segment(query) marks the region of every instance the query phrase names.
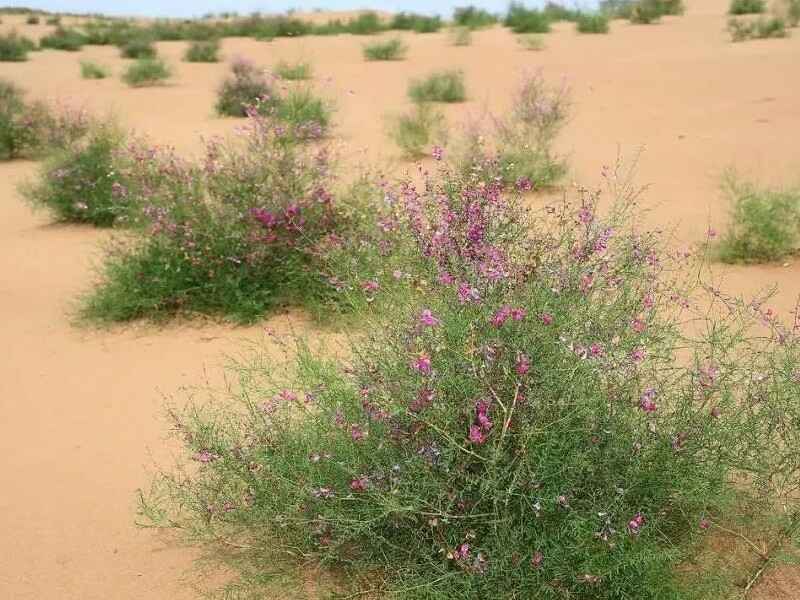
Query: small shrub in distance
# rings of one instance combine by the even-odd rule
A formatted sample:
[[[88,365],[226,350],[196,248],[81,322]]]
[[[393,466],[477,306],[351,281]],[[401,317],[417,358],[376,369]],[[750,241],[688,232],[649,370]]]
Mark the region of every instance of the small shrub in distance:
[[[46,24],[52,26],[57,26],[61,24],[61,17],[57,15],[56,16],[52,16],[47,18],[46,20]]]
[[[430,103],[424,102],[422,103],[415,103],[410,112],[391,118],[389,126],[389,134],[391,138],[408,158],[416,159],[431,154],[432,148],[436,145],[444,145],[447,133],[445,123],[444,115]]]
[[[511,28],[514,33],[548,33],[550,30],[550,18],[542,11],[534,9],[529,9],[520,3],[516,2],[512,2],[509,7],[504,23],[506,26]]]
[[[577,31],[581,33],[596,34],[604,34],[609,32],[609,25],[607,16],[601,13],[582,13],[577,17],[576,26]]]
[[[81,75],[83,79],[103,79],[109,77],[109,68],[92,61],[81,61],[80,65],[81,71]]]
[[[442,26],[441,18],[437,16],[430,16],[401,12],[394,15],[387,29],[395,30],[414,31],[418,33],[433,33],[439,31]]]
[[[144,36],[136,36],[127,40],[120,48],[120,53],[123,58],[136,59],[154,59],[157,55],[156,48],[152,39]]]
[[[299,140],[317,139],[324,136],[330,124],[331,116],[331,109],[324,100],[314,95],[309,87],[301,87],[299,88],[292,88],[282,94],[277,103],[274,113],[279,120],[289,125],[295,138]]]
[[[729,14],[733,15],[754,14],[764,13],[767,8],[765,0],[732,0],[729,9]]]
[[[250,61],[239,58],[233,61],[231,67],[231,75],[223,81],[218,91],[216,106],[216,112],[224,116],[243,117],[248,115],[248,107],[258,104],[264,108],[273,107],[278,98],[272,86],[263,73]]]
[[[21,36],[14,31],[4,34],[0,34],[0,62],[19,62],[27,60],[29,51],[34,47],[33,42],[27,38]]]
[[[357,17],[349,21],[346,26],[347,32],[356,35],[372,35],[382,31],[385,29],[377,13],[370,11],[362,13]]]
[[[312,67],[310,63],[304,62],[290,63],[286,61],[280,61],[275,65],[274,70],[275,74],[282,79],[291,81],[300,80],[307,80],[311,78],[312,74]]]
[[[137,60],[126,69],[122,77],[123,81],[132,87],[142,87],[153,86],[162,84],[171,77],[172,72],[169,66],[160,58],[145,58]]]
[[[83,34],[76,30],[59,26],[56,30],[48,35],[41,38],[39,42],[40,47],[58,50],[71,51],[79,51],[87,41]]]
[[[545,48],[544,37],[539,34],[525,34],[517,36],[518,43],[526,50],[531,51],[540,51]]]
[[[789,34],[785,22],[781,17],[771,17],[767,18],[761,17],[756,20],[750,21],[742,19],[732,18],[728,20],[728,30],[731,36],[732,42],[740,42],[754,39],[787,38]]]
[[[472,36],[471,29],[463,26],[458,27],[455,27],[450,30],[450,40],[452,45],[460,47],[472,45]]]
[[[456,70],[446,70],[433,73],[421,80],[414,80],[409,84],[408,95],[414,102],[438,102],[451,103],[462,102],[466,100],[466,91],[463,72]]]
[[[739,179],[733,172],[726,174],[723,181],[723,190],[731,204],[731,222],[728,230],[721,240],[719,246],[719,257],[724,263],[754,263],[776,261],[800,251],[800,189],[765,189]]]
[[[36,15],[29,15],[26,19],[26,24],[31,25],[37,25],[40,23],[40,19],[41,18]]]
[[[403,41],[398,38],[388,39],[390,40],[372,42],[363,46],[363,54],[366,60],[371,61],[385,61],[402,60],[405,56],[407,48]]]
[[[497,17],[483,9],[471,5],[464,7],[459,7],[454,10],[453,21],[455,25],[472,29],[478,29],[488,27],[497,23]]]
[[[220,46],[218,40],[212,40],[208,41],[195,41],[191,42],[184,55],[185,62],[206,63],[215,63],[219,61],[219,52]]]
[[[576,9],[569,9],[559,3],[548,0],[543,7],[543,11],[552,22],[564,21],[577,22],[582,13]]]

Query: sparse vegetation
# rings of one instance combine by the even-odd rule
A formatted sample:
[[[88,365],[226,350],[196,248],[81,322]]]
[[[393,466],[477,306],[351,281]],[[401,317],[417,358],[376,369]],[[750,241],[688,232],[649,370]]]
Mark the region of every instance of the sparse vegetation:
[[[136,59],[153,59],[158,55],[153,41],[151,38],[143,36],[137,36],[129,39],[120,47],[120,53],[123,58]]]
[[[731,36],[732,42],[739,42],[756,39],[784,38],[788,36],[789,32],[786,27],[784,20],[778,17],[761,17],[755,20],[748,20],[733,18],[729,19],[728,24],[728,30]]]
[[[523,4],[516,2],[512,2],[509,7],[508,12],[504,21],[505,26],[510,27],[514,33],[548,33],[550,30],[550,19],[544,12],[539,10],[526,8]]]
[[[52,26],[57,26],[61,24],[61,17],[57,15],[53,15],[55,16],[51,16],[46,19],[46,24]]]
[[[162,84],[171,77],[172,71],[165,61],[159,58],[143,58],[137,60],[126,69],[122,77],[124,82],[133,87],[142,87],[153,86]]]
[[[388,28],[393,30],[412,31],[419,33],[431,33],[439,31],[442,26],[441,18],[437,16],[430,16],[420,15],[412,13],[401,12],[394,15],[390,23]]]
[[[36,46],[31,40],[20,35],[15,30],[5,34],[0,34],[0,62],[19,62],[27,60],[29,52]]]
[[[517,36],[518,43],[526,50],[531,51],[542,51],[545,47],[544,36],[537,34],[525,34]]]
[[[273,109],[277,101],[277,95],[271,84],[261,70],[248,60],[239,58],[233,61],[231,68],[231,74],[222,84],[218,90],[216,108],[217,113],[224,116],[241,117],[247,116],[249,107],[257,105],[264,110]]]
[[[429,155],[435,145],[444,145],[447,137],[446,121],[443,114],[429,102],[415,103],[410,112],[390,118],[389,129],[389,134],[391,138],[398,146],[406,157],[414,159]]]
[[[372,42],[363,46],[363,54],[366,60],[371,61],[387,61],[402,60],[406,55],[407,47],[401,39],[397,38],[392,39]]]
[[[472,44],[472,34],[470,28],[461,26],[462,27],[455,27],[450,29],[450,40],[452,45],[460,47],[469,46]]]
[[[765,0],[732,0],[729,9],[729,14],[733,15],[754,14],[765,13],[767,8]]]
[[[316,139],[324,136],[330,124],[331,116],[331,108],[324,100],[314,95],[310,88],[305,86],[298,88],[291,88],[279,98],[275,111],[277,118],[290,125],[295,138],[299,140]]]
[[[577,17],[576,24],[577,32],[591,34],[603,34],[608,33],[609,29],[608,17],[601,13],[582,13]]]
[[[93,61],[81,61],[80,66],[82,79],[103,79],[109,76],[110,73],[108,68]]]
[[[495,24],[499,21],[496,16],[483,9],[471,5],[469,6],[456,8],[453,15],[453,21],[457,26],[466,27],[473,30],[488,27]]]
[[[659,21],[661,17],[669,15],[674,16],[683,14],[685,7],[682,0],[638,0],[624,10],[631,22],[637,24],[650,24]]]
[[[302,62],[290,63],[286,61],[280,61],[275,65],[274,70],[275,74],[282,79],[291,81],[300,80],[309,80],[312,76],[312,67],[310,63],[306,62]]]
[[[800,251],[800,188],[772,189],[759,187],[751,183],[743,181],[733,172],[728,172],[723,179],[723,190],[731,205],[731,221],[728,229],[719,244],[719,257],[724,263],[755,263],[777,261]]]
[[[385,28],[376,12],[368,11],[360,14],[349,22],[347,26],[347,32],[356,35],[372,35],[381,31]]]
[[[74,29],[66,28],[59,26],[55,31],[41,38],[39,42],[40,47],[58,50],[69,51],[79,51],[86,42],[86,38],[78,31]]]
[[[455,70],[446,70],[433,73],[421,80],[411,80],[408,92],[410,98],[416,102],[436,102],[451,103],[462,102],[466,100],[466,90],[463,71]]]
[[[220,45],[218,40],[211,40],[209,41],[194,41],[190,43],[184,55],[185,62],[204,63],[215,63],[219,61],[219,55]]]
[[[31,25],[37,25],[41,22],[39,16],[35,15],[29,15],[26,19],[26,24]]]

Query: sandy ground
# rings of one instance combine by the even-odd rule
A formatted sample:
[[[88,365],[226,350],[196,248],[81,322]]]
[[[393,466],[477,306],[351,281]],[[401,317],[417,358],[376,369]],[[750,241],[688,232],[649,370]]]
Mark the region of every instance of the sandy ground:
[[[4,350],[0,371],[0,597],[18,600],[180,599],[196,597],[183,580],[194,555],[134,526],[135,490],[147,485],[153,462],[168,460],[161,394],[204,381],[219,382],[224,353],[237,353],[244,340],[260,337],[264,326],[304,328],[283,315],[249,329],[196,324],[158,329],[142,326],[93,332],[71,325],[70,310],[75,297],[90,284],[104,233],[88,228],[52,224],[22,204],[15,186],[35,171],[35,163],[0,163],[0,341]],[[597,182],[602,165],[613,163],[618,152],[630,156],[643,147],[637,180],[651,186],[646,198],[651,220],[673,230],[681,244],[699,241],[710,224],[724,230],[727,208],[718,190],[719,175],[729,165],[766,184],[796,183],[800,150],[800,32],[789,39],[730,44],[725,31],[727,0],[690,0],[688,14],[650,27],[615,22],[609,36],[578,36],[569,24],[558,25],[542,52],[524,52],[509,32],[500,28],[475,33],[471,47],[451,47],[446,34],[404,35],[411,48],[405,62],[365,63],[360,55],[363,40],[349,35],[263,42],[228,38],[223,45],[225,57],[248,56],[266,68],[281,58],[312,60],[320,89],[336,102],[337,135],[346,143],[345,157],[365,156],[368,162],[398,171],[412,166],[400,163],[385,135],[386,115],[406,109],[407,80],[438,68],[460,68],[465,72],[471,101],[446,109],[451,124],[485,108],[505,108],[521,70],[541,68],[551,81],[565,76],[573,89],[574,116],[558,143],[570,156],[571,178],[586,184]],[[88,47],[80,53],[35,52],[27,63],[0,63],[0,76],[16,81],[34,97],[79,103],[96,112],[112,111],[122,123],[187,153],[197,152],[199,137],[232,132],[237,122],[213,116],[214,93],[228,66],[181,63],[184,43],[160,43],[159,50],[177,69],[173,84],[159,88],[129,89],[118,79],[125,63],[113,47]],[[781,288],[772,305],[785,315],[800,292],[800,260],[782,265],[718,269],[726,289],[746,295],[773,284]],[[800,597],[798,571],[772,572],[752,597],[775,600]],[[83,81],[79,74],[79,60],[89,58],[111,66],[115,77],[101,81]],[[45,26],[25,26],[19,17],[3,17],[2,31],[13,27],[33,37],[49,29]]]

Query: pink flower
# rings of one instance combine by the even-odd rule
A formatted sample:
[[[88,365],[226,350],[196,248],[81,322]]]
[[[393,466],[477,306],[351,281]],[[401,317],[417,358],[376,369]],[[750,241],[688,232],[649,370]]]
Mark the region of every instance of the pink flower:
[[[432,365],[430,356],[424,353],[417,358],[413,361],[411,366],[420,373],[424,375],[430,375],[432,371]]]
[[[369,478],[365,476],[361,476],[350,481],[350,490],[358,492],[362,492],[367,490],[369,483]]]
[[[637,347],[632,350],[630,355],[631,359],[635,364],[639,364],[645,360],[647,354],[645,348],[641,347]]]
[[[410,404],[409,410],[412,412],[417,413],[421,412],[429,406],[431,405],[434,396],[434,392],[427,388],[422,388],[419,392],[416,399]]]
[[[444,154],[444,150],[441,146],[437,145],[433,147],[432,152],[432,156],[435,160],[440,161],[443,159]]]
[[[527,192],[533,190],[533,182],[527,177],[522,176],[518,178],[515,183],[516,189],[520,192]]]
[[[440,323],[439,319],[435,317],[429,309],[424,309],[419,316],[419,320],[422,325],[432,327],[438,326]]]
[[[594,218],[592,211],[587,207],[583,207],[578,214],[578,221],[584,224],[587,224],[592,222]]]
[[[528,356],[524,354],[520,354],[517,358],[515,365],[515,372],[519,375],[525,375],[529,372],[530,368],[530,364]]]
[[[654,400],[657,394],[656,389],[652,388],[647,388],[641,396],[639,405],[640,409],[646,413],[652,413],[657,410],[657,406]]]
[[[627,524],[628,530],[631,535],[638,535],[642,526],[643,526],[645,522],[645,518],[641,513],[637,513]]]
[[[208,450],[201,450],[194,455],[193,459],[201,463],[207,464],[213,462],[219,458],[220,456]]]
[[[358,442],[364,440],[368,434],[361,429],[359,425],[351,425],[351,437],[354,442]]]
[[[505,305],[494,314],[490,321],[492,325],[499,328],[503,325],[512,313],[511,306]]]
[[[476,422],[481,429],[487,431],[491,429],[494,424],[488,416],[488,412],[490,407],[489,403],[485,400],[479,400],[476,404],[475,408],[476,412]]]
[[[520,307],[511,310],[511,315],[514,321],[520,321],[524,320],[527,315],[526,309]]]
[[[706,234],[709,240],[714,240],[717,236],[717,232],[714,228],[710,227],[706,230]]]
[[[472,424],[469,429],[469,441],[473,443],[478,445],[483,444],[486,440],[486,436],[482,429],[481,429],[479,425]]]
[[[640,334],[644,332],[646,328],[646,324],[645,321],[638,317],[631,322],[631,327],[635,332]]]
[[[470,545],[467,543],[463,543],[458,546],[455,550],[452,555],[455,560],[463,560],[467,559],[470,555]]]
[[[480,302],[481,297],[479,292],[477,289],[470,286],[466,283],[462,283],[458,288],[458,292],[459,300],[461,304],[465,304],[471,302],[476,303]]]
[[[362,282],[361,286],[364,291],[368,293],[372,293],[378,290],[380,286],[378,282],[374,280],[369,280]]]
[[[586,294],[593,287],[594,281],[594,276],[591,274],[584,274],[581,278],[580,285],[580,289],[582,293]]]
[[[595,342],[590,345],[589,350],[589,355],[593,358],[600,358],[605,355],[605,350],[603,344],[598,342]]]
[[[541,568],[544,559],[544,555],[540,551],[536,551],[533,555],[531,559],[531,567],[535,569]]]
[[[708,530],[711,526],[711,522],[704,518],[702,518],[699,523],[699,528],[702,530]]]
[[[721,410],[718,406],[714,406],[711,410],[710,413],[712,417],[716,419],[720,417],[721,415]]]
[[[438,280],[441,285],[452,285],[455,280],[451,274],[446,271],[442,271],[438,276]]]
[[[549,313],[543,313],[539,316],[543,324],[548,326],[553,324],[554,320],[554,317]]]

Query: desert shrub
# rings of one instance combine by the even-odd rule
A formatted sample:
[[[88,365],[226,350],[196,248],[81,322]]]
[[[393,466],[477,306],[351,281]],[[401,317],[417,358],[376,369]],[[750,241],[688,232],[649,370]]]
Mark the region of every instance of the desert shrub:
[[[184,55],[184,60],[188,62],[203,63],[214,63],[219,61],[219,52],[220,46],[219,41],[215,40],[209,41],[195,41],[190,43]]]
[[[529,51],[540,51],[545,48],[544,37],[539,34],[525,34],[517,36],[518,43],[525,49]]]
[[[58,50],[71,51],[79,51],[86,42],[86,39],[82,33],[74,29],[66,28],[59,26],[55,31],[41,38],[39,42],[40,47]]]
[[[433,73],[421,80],[412,80],[409,85],[408,94],[411,99],[416,102],[438,102],[451,103],[462,102],[466,100],[466,91],[463,72],[456,70],[446,70]]]
[[[217,95],[216,110],[218,114],[226,116],[243,117],[247,115],[249,107],[258,104],[265,108],[274,107],[277,97],[270,83],[264,75],[252,62],[242,59],[237,59],[232,62],[231,75],[221,84]]]
[[[39,16],[35,15],[29,15],[26,19],[26,24],[31,25],[37,25],[41,22]]]
[[[599,4],[599,11],[613,19],[630,19],[631,17],[635,0],[602,0]]]
[[[308,62],[299,62],[291,64],[286,61],[280,61],[275,65],[274,70],[275,74],[282,79],[294,81],[295,80],[309,80],[312,76],[312,65]]]
[[[577,22],[582,13],[576,9],[569,9],[557,2],[547,1],[542,10],[552,23],[553,22],[564,21]]]
[[[470,46],[472,43],[472,36],[471,29],[463,26],[450,28],[450,41],[453,46],[463,47],[464,46]]]
[[[748,21],[741,19],[731,18],[728,22],[728,31],[733,42],[740,42],[755,39],[786,38],[789,34],[784,20],[778,17],[762,18],[756,20]]]
[[[721,240],[719,246],[719,256],[722,261],[730,263],[748,263],[767,262],[779,260],[800,250],[800,189],[765,189],[741,180],[733,172],[726,174],[723,181],[723,190],[731,204],[731,222],[728,230]]]
[[[337,35],[347,33],[347,25],[340,20],[342,19],[333,19],[321,24],[315,25],[312,32],[315,35]]]
[[[659,7],[662,15],[675,16],[682,15],[685,11],[684,0],[658,0]]]
[[[52,16],[47,18],[46,20],[46,24],[52,26],[57,26],[61,24],[61,17],[57,15],[56,16]]]
[[[338,230],[339,216],[330,191],[328,155],[324,148],[315,150],[298,146],[285,126],[251,110],[247,125],[241,129],[236,139],[207,141],[205,156],[196,164],[154,159],[151,152],[145,152],[143,160],[163,166],[167,173],[167,183],[137,199],[144,215],[141,232],[114,245],[108,251],[100,285],[85,298],[82,313],[86,318],[103,321],[125,321],[142,318],[165,318],[177,314],[210,314],[241,322],[255,321],[270,309],[288,302],[309,305],[329,292],[318,265],[320,248]]]
[[[123,58],[136,59],[152,59],[156,57],[157,52],[152,38],[144,36],[138,36],[128,39],[120,48],[120,53]]]
[[[80,65],[82,78],[87,79],[103,79],[109,76],[109,68],[92,61],[81,61]]]
[[[137,60],[126,69],[122,77],[124,82],[133,87],[142,87],[158,85],[163,83],[172,76],[171,68],[161,58],[143,58]]]
[[[787,22],[791,27],[797,27],[800,23],[800,0],[785,0],[777,6],[776,16],[784,15]]]
[[[658,21],[662,16],[669,15],[678,15],[683,14],[685,8],[682,0],[638,0],[631,5],[628,17],[632,23],[641,24],[650,24]]]
[[[415,159],[430,155],[434,146],[444,144],[447,134],[444,115],[429,102],[415,103],[409,112],[390,119],[389,128],[389,135],[406,157]]]
[[[764,13],[767,9],[765,0],[732,0],[729,9],[729,14],[734,15],[751,14]]]
[[[431,33],[438,32],[442,26],[442,22],[441,17],[421,15],[412,13],[401,12],[394,15],[387,29],[397,30],[414,31],[418,33]]]
[[[609,29],[609,25],[607,16],[601,13],[582,13],[577,17],[576,26],[577,31],[581,33],[602,34],[608,33]]]
[[[504,21],[505,26],[510,27],[514,33],[548,33],[550,30],[550,20],[546,14],[539,10],[529,9],[520,3],[512,2],[509,7],[508,12]]]
[[[89,223],[99,226],[111,226],[118,218],[126,216],[129,209],[115,161],[115,156],[123,142],[123,136],[114,125],[108,123],[96,127],[81,141],[56,153],[46,161],[36,182],[23,186],[23,195],[34,207],[46,209],[59,221]]]
[[[297,361],[281,362],[266,352],[238,362],[230,371],[235,384],[206,398],[195,391],[187,406],[170,410],[170,428],[185,446],[185,462],[158,475],[150,490],[141,494],[141,523],[176,529],[223,561],[233,547],[242,578],[223,591],[261,597],[263,573],[290,578],[299,566],[322,564],[341,574],[341,595],[421,600],[483,598],[720,600],[732,591],[712,564],[695,563],[709,537],[743,522],[762,539],[796,534],[800,362],[797,336],[771,322],[763,336],[742,333],[760,325],[764,312],[730,300],[723,319],[716,320],[683,284],[682,266],[654,234],[635,226],[630,204],[638,194],[620,183],[626,175],[610,169],[609,186],[618,198],[610,219],[597,212],[598,194],[584,192],[549,209],[527,215],[512,190],[442,174],[417,187],[409,181],[380,191],[388,215],[370,237],[352,243],[374,256],[385,255],[365,280],[360,270],[369,260],[350,261],[356,271],[340,285],[341,295],[366,308],[359,315],[362,328],[334,358],[290,340],[280,350],[296,351]],[[688,322],[699,335],[693,338],[682,329]],[[732,536],[737,550],[749,542]],[[390,263],[402,258],[400,276]],[[779,507],[775,520],[760,518]]]
[[[464,7],[458,7],[454,10],[453,21],[456,25],[473,29],[478,29],[488,27],[495,24],[498,20],[496,16],[483,9],[471,5]]]
[[[355,18],[347,22],[347,32],[356,35],[371,35],[384,30],[384,27],[377,13],[371,11],[367,11],[360,14]]]
[[[363,46],[363,54],[366,60],[371,61],[382,61],[403,60],[407,51],[407,46],[401,39],[397,38],[387,40],[371,42]]]
[[[117,20],[104,20],[100,21],[91,21],[84,24],[83,29],[87,45],[116,45],[120,46],[132,37],[142,35],[131,24],[125,21]]]
[[[300,140],[316,139],[324,136],[330,124],[331,116],[331,108],[326,101],[314,95],[309,87],[288,89],[279,99],[274,112],[278,119],[290,126],[294,137]]]
[[[27,54],[35,45],[32,41],[18,34],[14,31],[0,35],[0,62],[19,62],[27,60]]]

